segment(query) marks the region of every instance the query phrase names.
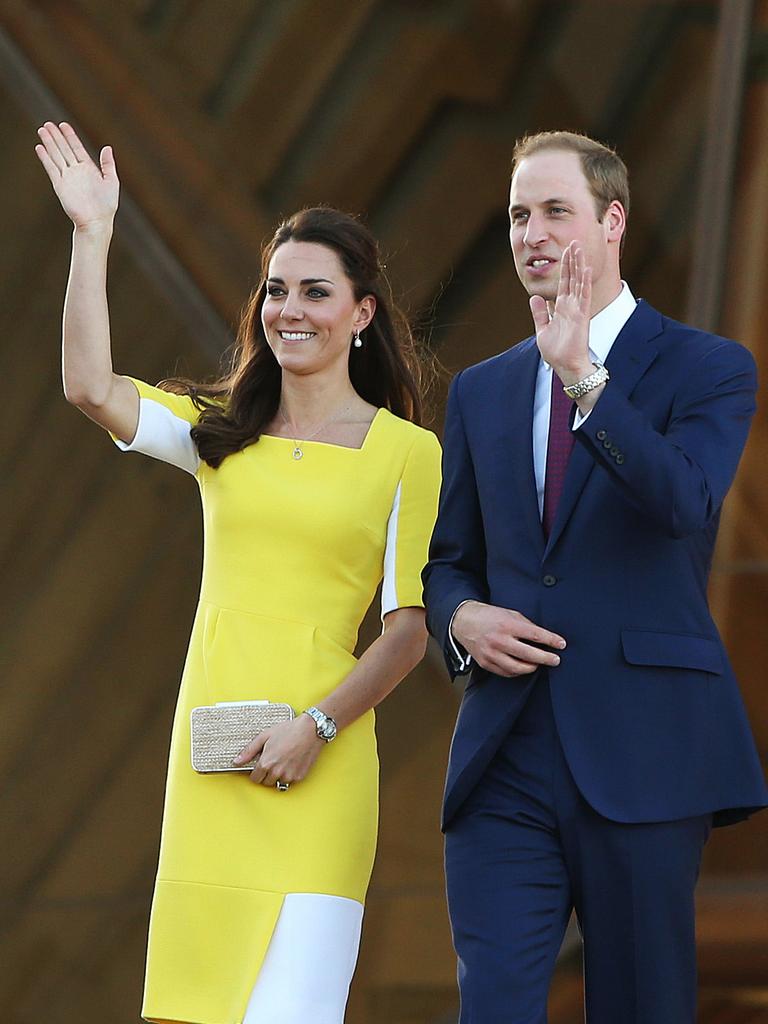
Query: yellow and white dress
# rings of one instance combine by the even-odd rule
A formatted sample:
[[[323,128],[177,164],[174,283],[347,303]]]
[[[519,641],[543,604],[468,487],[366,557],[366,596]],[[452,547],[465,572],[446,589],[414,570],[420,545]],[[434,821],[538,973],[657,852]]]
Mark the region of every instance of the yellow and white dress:
[[[378,812],[378,770],[373,711],[364,714],[323,750],[308,777],[285,793],[252,783],[246,774],[199,775],[190,767],[189,710],[198,705],[245,699],[285,700],[298,712],[321,701],[352,669],[359,625],[382,580],[382,615],[399,607],[422,606],[421,573],[437,509],[441,451],[435,435],[380,408],[360,449],[306,441],[301,461],[293,458],[293,441],[267,435],[213,469],[200,460],[188,432],[200,414],[191,400],[134,380],[140,396],[139,425],[132,443],[115,442],[124,450],[139,451],[181,467],[197,478],[203,502],[205,544],[201,588],[173,726],[159,866],[151,917],[143,1016],[149,1021],[233,1024],[267,1018],[247,1007],[277,927],[287,903],[321,898],[353,922],[342,958],[349,961],[348,986],[356,957],[360,918],[375,854]],[[313,1022],[324,1020],[321,990]]]

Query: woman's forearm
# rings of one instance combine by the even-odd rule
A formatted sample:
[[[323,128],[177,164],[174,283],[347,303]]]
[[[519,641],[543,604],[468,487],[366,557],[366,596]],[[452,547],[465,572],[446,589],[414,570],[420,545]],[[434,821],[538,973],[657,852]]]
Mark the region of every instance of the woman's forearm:
[[[427,638],[423,609],[405,608],[389,613],[386,618],[384,632],[363,654],[354,668],[334,691],[318,703],[319,709],[334,719],[340,731],[380,702],[424,656]],[[238,756],[235,763],[243,764],[258,757],[259,762],[251,773],[251,780],[258,784],[272,785],[277,781],[292,783],[304,779],[324,747],[324,743],[318,739],[314,723],[309,716],[301,714],[292,721],[262,732]]]
[[[392,612],[388,618],[397,617],[391,624],[385,624],[385,630],[365,651],[354,668],[339,686],[318,704],[319,709],[334,719],[340,730],[382,701],[422,659],[426,650],[427,636],[423,610],[418,608],[406,608]]]
[[[62,368],[64,391],[68,401],[82,407],[99,407],[107,401],[113,384],[110,332],[106,288],[107,259],[112,233],[112,224],[100,224],[74,229],[69,279],[64,306]]]

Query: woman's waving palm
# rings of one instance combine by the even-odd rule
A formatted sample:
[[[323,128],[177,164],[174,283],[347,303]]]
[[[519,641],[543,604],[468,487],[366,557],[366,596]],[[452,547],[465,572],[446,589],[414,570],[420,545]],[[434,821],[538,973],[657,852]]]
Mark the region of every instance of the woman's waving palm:
[[[58,125],[48,120],[38,131],[40,141],[34,150],[46,171],[64,210],[77,228],[85,228],[96,223],[111,223],[117,209],[119,196],[119,185],[112,147],[104,147],[99,154],[99,167],[89,155],[73,128],[66,121]]]

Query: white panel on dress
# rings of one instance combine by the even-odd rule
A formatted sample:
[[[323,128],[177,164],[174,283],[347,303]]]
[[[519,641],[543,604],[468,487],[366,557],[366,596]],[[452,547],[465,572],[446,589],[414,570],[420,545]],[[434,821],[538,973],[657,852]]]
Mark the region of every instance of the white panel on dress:
[[[196,447],[190,435],[191,425],[188,421],[173,414],[169,408],[158,402],[141,397],[139,408],[139,419],[136,434],[131,442],[127,443],[115,438],[116,445],[123,451],[137,451],[173,465],[193,475],[197,473],[201,461]]]
[[[397,596],[396,582],[397,556],[397,537],[402,485],[402,480],[396,490],[391,511],[388,522],[387,537],[384,559],[384,572],[382,588],[381,609],[381,619],[389,612],[399,608]]]
[[[248,1003],[242,1024],[343,1024],[349,988],[357,961],[363,914],[363,904],[349,898],[313,893],[291,893],[286,896],[263,963]]]

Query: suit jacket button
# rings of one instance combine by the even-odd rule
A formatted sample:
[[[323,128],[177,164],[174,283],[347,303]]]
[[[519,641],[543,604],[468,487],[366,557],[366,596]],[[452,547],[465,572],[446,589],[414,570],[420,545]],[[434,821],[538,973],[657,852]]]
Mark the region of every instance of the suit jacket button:
[[[556,585],[557,581],[557,577],[551,574],[543,575],[542,582],[545,586],[550,587]]]
[[[603,447],[606,449],[610,449],[612,447],[613,443],[609,438],[607,438],[601,443],[603,443]]]
[[[603,441],[606,437],[606,432],[604,429],[600,429],[602,430],[597,431],[596,436],[598,440]]]
[[[620,465],[624,463],[625,459],[624,455],[620,452],[616,457],[616,462]]]
[[[610,454],[615,457],[619,454],[620,454],[620,451],[617,446],[613,445],[610,450]]]

